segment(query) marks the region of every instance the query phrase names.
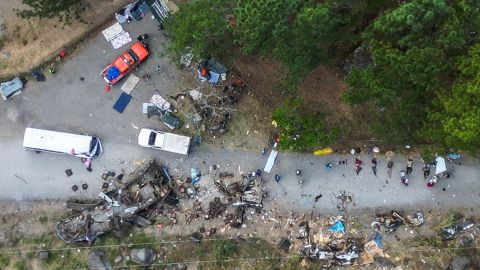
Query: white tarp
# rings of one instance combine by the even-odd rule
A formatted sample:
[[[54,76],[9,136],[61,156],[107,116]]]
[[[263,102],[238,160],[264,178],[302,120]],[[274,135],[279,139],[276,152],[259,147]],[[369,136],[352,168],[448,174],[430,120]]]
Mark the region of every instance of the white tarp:
[[[118,22],[113,25],[103,30],[102,33],[107,41],[110,42],[122,33],[125,32],[122,26]]]
[[[107,41],[111,42],[111,43],[115,50],[127,44],[132,41],[132,38],[131,38],[129,33],[125,31],[124,30],[122,26],[118,22],[113,25],[109,27],[102,31],[102,33]]]
[[[273,166],[275,162],[278,152],[279,151],[275,150],[277,144],[275,143],[274,147],[271,152],[268,159],[263,172],[270,173]]]
[[[447,170],[446,165],[445,159],[442,157],[437,157],[436,160],[436,170],[435,174],[437,175],[446,171]]]
[[[132,38],[131,38],[129,33],[128,32],[124,32],[111,41],[111,43],[114,49],[117,49],[127,44],[132,41]]]
[[[132,74],[128,78],[121,87],[121,90],[127,94],[130,94],[138,83],[140,79],[140,78]]]
[[[171,104],[164,98],[158,93],[156,93],[151,97],[150,102],[158,107],[163,110],[170,110]]]

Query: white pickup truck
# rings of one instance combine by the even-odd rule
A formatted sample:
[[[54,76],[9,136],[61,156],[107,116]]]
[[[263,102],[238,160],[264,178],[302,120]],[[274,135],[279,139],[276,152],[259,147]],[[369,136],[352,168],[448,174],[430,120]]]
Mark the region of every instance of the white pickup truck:
[[[138,138],[138,144],[144,147],[166,151],[179,154],[188,155],[189,151],[191,138],[187,136],[180,135],[166,132],[151,130],[153,129],[142,128],[139,133]]]

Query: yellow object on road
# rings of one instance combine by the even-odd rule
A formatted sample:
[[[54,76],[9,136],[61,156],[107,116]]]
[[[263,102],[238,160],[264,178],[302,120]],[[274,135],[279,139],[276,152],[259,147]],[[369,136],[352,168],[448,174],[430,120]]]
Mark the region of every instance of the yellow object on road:
[[[331,148],[326,148],[322,149],[319,149],[314,151],[314,155],[327,155],[333,153],[333,149]]]

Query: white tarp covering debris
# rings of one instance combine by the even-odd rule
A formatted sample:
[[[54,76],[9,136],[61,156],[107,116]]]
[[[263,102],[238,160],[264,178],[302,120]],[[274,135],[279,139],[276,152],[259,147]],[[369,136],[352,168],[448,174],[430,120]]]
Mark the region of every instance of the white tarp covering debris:
[[[132,41],[132,38],[131,38],[129,33],[125,31],[124,30],[122,26],[118,22],[113,25],[109,27],[102,31],[102,33],[107,41],[111,42],[112,46],[116,49],[117,49],[128,43]]]
[[[158,93],[156,93],[151,97],[150,102],[151,103],[163,110],[167,111],[170,110],[171,106],[171,104],[164,98]]]

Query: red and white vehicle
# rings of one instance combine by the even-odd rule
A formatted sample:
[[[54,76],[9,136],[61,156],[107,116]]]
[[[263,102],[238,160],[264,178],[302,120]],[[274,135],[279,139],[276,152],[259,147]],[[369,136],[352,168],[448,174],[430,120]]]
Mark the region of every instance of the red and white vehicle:
[[[113,85],[123,78],[127,74],[134,68],[148,57],[149,52],[145,44],[140,42],[135,42],[129,49],[124,52],[118,57],[108,66],[102,70],[101,74],[104,79],[109,85]]]

